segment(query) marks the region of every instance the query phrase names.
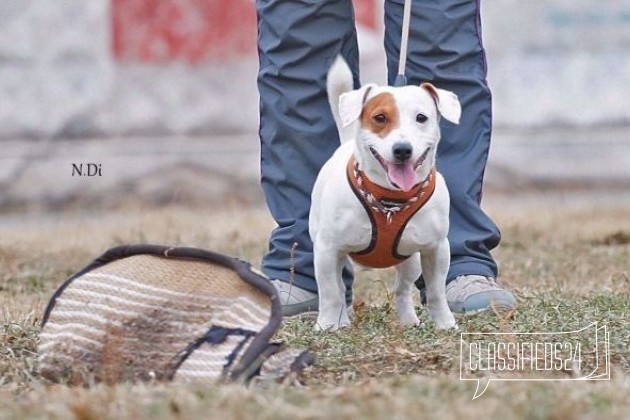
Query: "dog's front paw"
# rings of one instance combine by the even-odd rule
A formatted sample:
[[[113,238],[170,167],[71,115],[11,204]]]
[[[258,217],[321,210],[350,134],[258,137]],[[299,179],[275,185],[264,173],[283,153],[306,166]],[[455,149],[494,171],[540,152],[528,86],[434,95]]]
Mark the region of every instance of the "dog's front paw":
[[[407,327],[417,326],[420,325],[420,321],[417,315],[414,310],[409,311],[399,312],[399,321],[402,326]]]
[[[327,323],[318,320],[314,327],[315,331],[333,331],[331,332],[337,331],[342,328],[345,328],[350,327],[350,322],[342,323]]]
[[[454,318],[452,314],[450,312],[449,314],[442,317],[440,317],[434,320],[435,322],[436,328],[441,330],[445,330],[452,329],[457,331],[458,327]]]
[[[315,325],[315,331],[336,331],[341,328],[350,327],[350,320],[348,316],[347,311],[343,311],[342,316],[332,317],[327,317],[321,314],[320,314]]]

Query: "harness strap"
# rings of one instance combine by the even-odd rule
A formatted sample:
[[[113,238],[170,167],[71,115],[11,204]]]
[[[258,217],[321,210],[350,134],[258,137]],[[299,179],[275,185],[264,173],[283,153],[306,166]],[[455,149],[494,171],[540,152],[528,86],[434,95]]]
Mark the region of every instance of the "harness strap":
[[[347,178],[352,190],[359,200],[368,214],[372,227],[372,234],[371,241],[366,249],[350,254],[351,259],[366,267],[379,268],[390,267],[406,260],[409,256],[400,255],[397,250],[404,228],[411,218],[420,210],[433,194],[435,190],[436,172],[434,168],[425,180],[406,192],[384,188],[370,181],[358,167],[354,155],[349,161],[347,167]]]

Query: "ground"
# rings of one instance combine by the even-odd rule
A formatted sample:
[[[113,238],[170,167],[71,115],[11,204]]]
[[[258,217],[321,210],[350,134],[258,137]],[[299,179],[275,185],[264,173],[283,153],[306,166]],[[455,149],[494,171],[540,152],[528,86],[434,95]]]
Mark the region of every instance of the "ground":
[[[523,193],[515,196],[506,191],[485,195],[485,207],[501,228],[504,239],[495,254],[500,263],[501,281],[515,292],[520,306],[516,313],[458,318],[460,331],[435,331],[421,306],[417,307],[424,326],[411,329],[398,328],[392,308],[392,271],[360,272],[356,284],[356,318],[351,329],[336,333],[314,332],[309,321],[287,321],[277,336],[293,345],[309,347],[316,354],[317,362],[302,378],[302,385],[288,384],[174,386],[167,384],[144,384],[100,385],[87,389],[45,384],[35,373],[37,335],[44,305],[61,281],[112,245],[141,242],[193,246],[224,252],[259,264],[272,223],[261,204],[244,208],[217,206],[142,208],[127,207],[105,213],[70,210],[52,215],[7,213],[0,216],[0,419],[42,418],[115,419],[222,418],[391,418],[428,417],[445,419],[466,417],[547,418],[624,418],[630,407],[630,249],[630,200],[623,190],[608,193],[547,191]],[[527,332],[575,330],[596,321],[610,330],[610,359],[612,373],[610,381],[492,382],[484,395],[473,401],[475,382],[459,381],[460,332]]]

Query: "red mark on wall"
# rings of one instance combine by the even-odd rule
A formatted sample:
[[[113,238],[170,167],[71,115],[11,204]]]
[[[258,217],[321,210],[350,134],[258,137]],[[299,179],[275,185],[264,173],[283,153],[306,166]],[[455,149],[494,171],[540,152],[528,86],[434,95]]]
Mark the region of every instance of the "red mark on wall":
[[[355,17],[358,24],[364,27],[369,29],[374,30],[378,29],[379,25],[378,19],[377,19],[380,15],[377,10],[377,6],[383,8],[383,1],[371,0],[353,0],[354,7],[355,11]]]
[[[178,61],[194,63],[212,59],[223,59],[255,54],[256,48],[256,16],[254,0],[112,0],[113,50],[114,56],[121,61],[135,61],[156,63]],[[378,24],[375,9],[375,0],[354,0],[357,20],[360,24],[368,28],[376,28]]]

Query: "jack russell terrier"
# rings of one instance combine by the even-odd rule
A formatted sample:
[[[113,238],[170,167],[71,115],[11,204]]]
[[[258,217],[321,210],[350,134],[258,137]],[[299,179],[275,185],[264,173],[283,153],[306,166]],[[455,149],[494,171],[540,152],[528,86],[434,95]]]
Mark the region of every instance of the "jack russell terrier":
[[[456,328],[455,320],[448,306],[445,294],[445,283],[450,261],[450,251],[447,235],[449,227],[449,194],[444,179],[435,169],[435,158],[440,135],[439,122],[440,116],[457,125],[461,114],[460,102],[455,94],[424,83],[419,86],[383,87],[370,83],[354,91],[351,71],[343,59],[338,57],[328,73],[327,88],[332,111],[340,133],[342,144],[321,169],[313,189],[308,231],[314,244],[314,265],[319,294],[319,313],[316,328],[333,330],[350,325],[349,309],[346,305],[342,269],[348,256],[362,266],[380,268],[396,266],[395,303],[401,325],[414,326],[421,323],[413,307],[412,292],[414,282],[422,272],[426,287],[426,302],[429,315],[439,329]]]

